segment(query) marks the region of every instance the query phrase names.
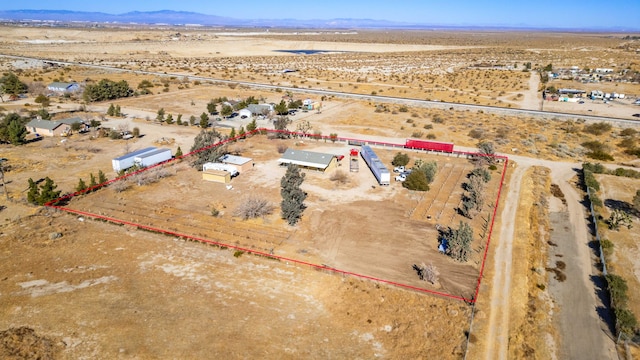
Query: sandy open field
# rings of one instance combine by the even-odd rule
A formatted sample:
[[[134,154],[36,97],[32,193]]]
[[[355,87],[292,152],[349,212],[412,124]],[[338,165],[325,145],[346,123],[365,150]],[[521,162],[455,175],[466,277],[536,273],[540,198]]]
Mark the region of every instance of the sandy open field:
[[[618,125],[597,136],[586,131],[589,123],[465,110],[403,107],[396,104],[349,100],[305,94],[302,89],[318,89],[517,108],[570,112],[633,119],[640,107],[630,104],[640,93],[638,83],[584,84],[562,81],[548,85],[625,92],[624,102],[541,103],[539,74],[523,71],[525,65],[591,68],[613,66],[639,72],[634,44],[617,34],[579,34],[428,32],[326,32],[100,29],[38,29],[5,27],[0,38],[0,53],[155,72],[143,75],[80,66],[52,67],[40,61],[0,57],[0,69],[14,71],[30,86],[27,98],[2,104],[2,112],[15,111],[25,116],[38,109],[33,100],[51,81],[77,81],[88,85],[103,79],[126,80],[135,91],[142,80],[152,81],[151,94],[85,105],[80,97],[52,97],[48,110],[55,118],[76,117],[101,120],[106,128],[139,129],[144,136],[128,142],[75,134],[63,142],[50,138],[20,146],[0,145],[0,156],[8,159],[7,186],[11,200],[0,199],[0,272],[0,308],[0,339],[28,354],[64,358],[166,357],[297,358],[462,358],[465,354],[472,308],[462,302],[246,254],[235,256],[233,251],[26,205],[27,178],[52,177],[62,192],[72,192],[79,180],[102,170],[112,179],[111,158],[149,145],[189,151],[199,127],[160,124],[153,120],[160,107],[174,116],[199,117],[211,99],[221,97],[239,100],[251,96],[277,104],[284,96],[322,101],[322,111],[297,112],[289,129],[309,124],[311,132],[400,143],[407,138],[427,138],[455,143],[457,149],[473,148],[481,140],[493,141],[498,152],[538,160],[585,161],[587,151],[582,142],[602,141],[617,163],[640,167],[640,159],[624,152]],[[318,173],[307,173],[308,206],[300,225],[292,229],[277,216],[243,222],[231,216],[235,207],[248,193],[258,193],[278,204],[281,169],[276,164],[276,141],[260,136],[232,145],[233,151],[256,159],[255,168],[233,180],[233,189],[205,182],[185,162],[168,167],[173,175],[158,183],[117,193],[109,188],[70,201],[69,208],[100,213],[244,247],[464,297],[473,296],[484,246],[476,237],[470,262],[459,264],[436,252],[435,224],[455,226],[462,218],[455,211],[470,164],[466,159],[411,153],[410,157],[438,161],[438,175],[427,194],[410,193],[394,182],[387,188],[378,187],[363,161],[347,183],[339,186]],[[506,278],[513,279],[508,312],[493,308],[491,281],[482,282],[469,355],[490,358],[497,345],[484,343],[482,337],[504,337],[510,358],[558,356],[563,338],[549,327],[559,317],[548,282],[556,258],[550,248],[538,248],[548,240],[549,214],[538,206],[548,201],[549,172],[541,167],[527,172],[509,167],[523,190],[506,204],[518,210],[513,222],[497,223],[498,228],[514,228],[513,256],[499,261],[519,261]],[[300,91],[257,90],[235,84],[187,81],[185,75],[286,86]],[[346,144],[287,139],[287,145],[307,150],[347,154]],[[436,286],[418,280],[412,264],[432,261],[442,273]],[[634,254],[634,246],[623,236],[614,256],[626,270],[638,267],[618,249]],[[220,120],[213,123],[223,134],[248,124],[246,120]],[[614,188],[603,181],[607,196],[628,202],[630,195]],[[122,107],[123,118],[104,116],[111,102]],[[396,150],[376,149],[388,167]],[[490,247],[487,279],[494,280],[492,251]],[[490,189],[497,189],[500,173],[493,171]],[[482,215],[471,223],[478,234],[483,226]],[[314,50],[321,53],[302,55],[282,51]],[[637,277],[627,273],[635,294]],[[212,206],[222,210],[219,217],[210,216]],[[512,239],[496,238],[497,244],[511,244]],[[258,126],[272,126],[268,120],[259,120]],[[553,198],[550,206],[565,209]]]

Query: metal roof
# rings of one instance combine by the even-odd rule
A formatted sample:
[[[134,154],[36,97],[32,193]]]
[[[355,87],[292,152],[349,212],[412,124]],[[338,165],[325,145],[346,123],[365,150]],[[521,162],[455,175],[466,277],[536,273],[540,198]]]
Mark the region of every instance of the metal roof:
[[[236,165],[242,165],[247,163],[248,162],[252,161],[252,159],[250,158],[238,156],[228,154],[219,158],[218,161],[225,163]]]
[[[335,155],[331,154],[321,153],[299,150],[292,149],[288,148],[279,160],[278,159],[279,163],[284,164],[282,163],[292,164],[309,167],[320,168],[325,169],[331,162]]]
[[[73,82],[53,82],[46,87],[50,88],[61,89],[66,89],[74,85],[78,85],[77,83]]]
[[[149,147],[147,148],[146,148],[129,153],[113,159],[117,161],[122,160],[129,158],[138,156],[143,154],[149,152],[156,150],[156,148],[154,147]]]
[[[46,120],[38,119],[33,119],[28,124],[27,122],[26,127],[42,129],[51,130],[53,130],[62,125],[62,123],[55,121]]]
[[[145,158],[156,155],[161,153],[168,152],[166,151],[171,152],[171,150],[170,149],[162,148],[161,149],[157,149],[137,155],[136,158]]]

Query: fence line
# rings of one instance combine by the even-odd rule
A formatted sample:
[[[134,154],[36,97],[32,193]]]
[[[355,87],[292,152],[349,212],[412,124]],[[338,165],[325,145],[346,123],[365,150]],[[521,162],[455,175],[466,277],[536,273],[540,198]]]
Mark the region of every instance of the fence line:
[[[343,142],[349,143],[351,141],[361,144],[367,144],[376,146],[396,148],[404,148],[405,144],[400,144],[376,141],[371,141],[349,138],[313,135],[283,130],[274,130],[263,128],[259,128],[245,134],[223,140],[219,142],[196,150],[183,155],[115,178],[87,189],[64,195],[48,202],[43,206],[70,213],[110,222],[116,224],[133,226],[137,228],[161,234],[169,235],[213,245],[230,248],[265,257],[307,266],[320,270],[326,270],[341,274],[374,281],[421,292],[428,293],[456,300],[460,300],[472,305],[476,302],[481,284],[497,210],[501,194],[509,157],[497,155],[489,155],[470,152],[456,151],[449,153],[427,150],[428,153],[475,157],[480,156],[489,157],[503,162],[503,169],[499,188],[495,203],[491,224],[474,293],[470,299],[464,297],[387,280],[330,267],[323,264],[319,265],[300,260],[280,256],[204,238],[180,233],[120,219],[73,209],[57,205],[66,202],[78,195],[85,194],[113,183],[152,169],[173,163],[184,158],[254,134],[275,133],[284,133],[289,135]]]

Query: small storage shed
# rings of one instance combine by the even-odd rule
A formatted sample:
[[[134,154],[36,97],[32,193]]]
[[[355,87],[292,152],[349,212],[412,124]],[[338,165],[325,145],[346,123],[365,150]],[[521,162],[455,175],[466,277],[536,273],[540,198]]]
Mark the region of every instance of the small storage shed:
[[[238,156],[228,154],[223,156],[218,159],[221,163],[235,166],[238,172],[242,173],[249,170],[253,167],[253,160],[250,158]]]
[[[206,170],[202,172],[203,180],[220,183],[226,184],[230,183],[231,179],[231,175],[229,172],[220,170]]]

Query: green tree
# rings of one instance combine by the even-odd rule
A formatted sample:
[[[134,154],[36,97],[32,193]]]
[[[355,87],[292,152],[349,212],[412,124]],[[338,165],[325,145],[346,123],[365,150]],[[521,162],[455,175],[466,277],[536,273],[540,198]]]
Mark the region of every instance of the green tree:
[[[467,262],[471,251],[471,243],[473,239],[473,231],[471,227],[468,223],[460,221],[458,229],[451,229],[450,227],[447,238],[448,242],[448,254],[454,259],[461,262]]]
[[[435,178],[437,171],[437,165],[436,161],[425,162],[420,159],[417,159],[415,165],[413,169],[424,173],[428,183],[432,183]]]
[[[29,190],[28,188],[27,198],[28,202],[32,204],[38,204],[38,200],[40,196],[40,191],[38,185],[34,182],[32,178],[29,178],[28,180]]]
[[[114,116],[119,117],[123,116],[122,115],[121,109],[120,105],[116,105],[115,107]]]
[[[230,138],[232,139],[236,137],[236,132],[234,127],[232,127],[230,132],[229,137]]]
[[[194,138],[194,143],[190,151],[193,152],[198,151],[193,156],[192,166],[197,169],[201,170],[204,163],[209,162],[215,162],[226,152],[226,146],[220,145],[214,146],[223,140],[223,136],[214,129],[210,130],[203,130]]]
[[[410,159],[408,155],[399,151],[394,157],[392,161],[392,165],[397,166],[405,166],[409,163]]]
[[[39,195],[37,198],[37,205],[43,205],[55,199],[59,198],[61,191],[56,191],[57,186],[53,181],[53,180],[48,177],[46,177],[43,184],[40,186]]]
[[[287,125],[292,121],[286,116],[278,116],[274,121],[274,128],[277,132],[276,137],[279,138],[288,138],[289,136],[287,128]]]
[[[168,114],[165,120],[166,123],[170,125],[171,124],[174,122],[172,114]]]
[[[116,112],[114,104],[112,102],[109,107],[107,111],[107,115],[110,116],[115,116],[115,110]]]
[[[182,157],[183,155],[183,153],[180,147],[178,147],[175,153],[175,157],[178,158]]]
[[[98,182],[101,184],[103,184],[107,182],[108,180],[106,176],[102,170],[99,170],[98,175]]]
[[[248,125],[247,123],[247,127],[246,129],[248,133],[255,131],[257,129],[257,125],[255,117]]]
[[[410,190],[421,191],[429,191],[429,184],[426,177],[424,172],[420,171],[413,171],[408,175],[407,174],[406,180],[402,184],[402,186]]]
[[[195,125],[197,119],[196,116],[192,115],[191,115],[189,119],[189,123],[191,126]]]
[[[27,130],[25,126],[22,121],[17,119],[14,119],[9,122],[7,129],[8,136],[8,140],[14,145],[20,145],[25,143],[26,136],[27,134]]]
[[[92,174],[94,173],[90,173],[90,180],[89,187],[92,188],[96,187],[98,185],[96,177]]]
[[[128,83],[124,80],[116,82],[106,79],[102,79],[98,84],[92,85],[86,85],[83,96],[84,100],[88,102],[105,101],[129,96],[133,94],[133,90],[129,87]]]
[[[222,117],[227,117],[231,115],[233,113],[233,109],[231,106],[224,104],[221,109],[220,111],[220,115],[224,116]]]
[[[12,73],[8,73],[3,76],[0,80],[0,84],[2,85],[2,89],[4,93],[15,96],[20,94],[27,93],[27,85],[20,80],[16,74]]]
[[[206,129],[209,125],[209,116],[204,112],[203,112],[200,117],[200,126],[202,129]]]
[[[138,127],[134,127],[132,130],[132,136],[136,137],[136,138],[140,137],[140,129]]]
[[[238,134],[239,138],[242,139],[246,138],[246,132],[243,126],[242,125],[239,129]]]
[[[329,134],[330,139],[334,144],[338,137],[338,134],[336,133],[330,133],[330,136]]]
[[[207,112],[212,115],[213,115],[217,113],[217,105],[215,101],[213,100],[211,100],[207,105]]]
[[[277,115],[287,115],[289,110],[287,105],[285,101],[284,100],[280,100],[282,101],[274,107],[274,109]]]
[[[182,118],[182,114],[179,114],[177,115],[176,124],[180,126],[183,125]]]
[[[164,108],[160,108],[157,112],[156,120],[160,122],[164,122],[165,120],[165,112]]]
[[[79,178],[79,181],[76,187],[76,191],[79,192],[83,191],[83,190],[87,189],[87,185],[86,184],[82,178]]]
[[[281,180],[281,194],[282,198],[281,207],[281,217],[287,221],[289,225],[294,226],[300,219],[305,208],[304,202],[307,195],[300,187],[304,180],[305,174],[301,173],[298,167],[290,163],[285,174]]]

